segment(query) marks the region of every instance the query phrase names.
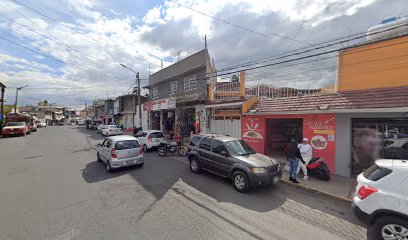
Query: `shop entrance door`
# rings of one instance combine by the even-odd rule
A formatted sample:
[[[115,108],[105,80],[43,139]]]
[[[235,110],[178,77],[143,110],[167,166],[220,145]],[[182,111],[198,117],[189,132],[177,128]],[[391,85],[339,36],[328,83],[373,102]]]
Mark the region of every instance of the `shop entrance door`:
[[[292,139],[294,139],[300,143],[303,136],[303,119],[268,119],[266,123],[267,123],[266,130],[267,131],[266,136],[266,151],[267,155],[272,156],[282,161],[286,161],[285,154],[285,150],[286,144]]]

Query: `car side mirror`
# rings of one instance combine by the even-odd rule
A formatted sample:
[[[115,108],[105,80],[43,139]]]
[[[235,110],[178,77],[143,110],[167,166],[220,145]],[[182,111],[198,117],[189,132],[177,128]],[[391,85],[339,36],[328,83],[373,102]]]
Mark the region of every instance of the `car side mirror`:
[[[220,152],[220,155],[227,157],[228,157],[228,153],[224,150]]]

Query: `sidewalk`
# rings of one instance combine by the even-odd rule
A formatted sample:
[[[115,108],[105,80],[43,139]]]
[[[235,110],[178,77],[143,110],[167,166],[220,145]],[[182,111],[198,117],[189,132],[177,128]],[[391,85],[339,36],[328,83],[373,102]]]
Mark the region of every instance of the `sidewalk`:
[[[323,181],[313,177],[310,175],[308,180],[303,180],[300,176],[297,180],[301,183],[295,184],[289,181],[289,174],[287,171],[283,171],[282,179],[281,182],[295,187],[303,189],[307,191],[315,192],[347,202],[351,202],[355,189],[357,182],[353,179],[345,177],[332,174],[330,181]]]

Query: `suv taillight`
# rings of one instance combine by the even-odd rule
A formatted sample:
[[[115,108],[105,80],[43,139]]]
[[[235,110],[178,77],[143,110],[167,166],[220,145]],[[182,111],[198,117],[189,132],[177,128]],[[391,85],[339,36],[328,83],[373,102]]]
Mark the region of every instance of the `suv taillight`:
[[[372,194],[378,191],[376,188],[367,186],[361,186],[357,193],[357,197],[363,200],[364,199],[371,195]]]
[[[140,152],[138,153],[143,154],[143,149],[140,145]]]
[[[152,137],[151,139],[150,135],[147,139],[148,141],[152,141]]]
[[[116,150],[114,149],[112,149],[111,152],[111,157],[113,158],[117,158]]]

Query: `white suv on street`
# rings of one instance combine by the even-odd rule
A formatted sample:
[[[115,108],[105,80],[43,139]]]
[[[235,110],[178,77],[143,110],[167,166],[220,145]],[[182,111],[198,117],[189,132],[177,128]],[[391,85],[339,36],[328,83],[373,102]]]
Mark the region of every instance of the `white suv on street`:
[[[102,131],[102,135],[105,136],[122,135],[122,129],[116,125],[105,125],[107,126],[103,127],[101,131]]]
[[[358,183],[356,190],[356,195],[353,199],[353,209],[358,218],[368,225],[367,236],[367,240],[387,239],[408,240],[408,160],[400,160],[382,159],[375,162],[376,163],[359,175],[357,179]]]
[[[164,141],[163,136],[164,138],[163,132],[158,130],[149,130],[145,131],[142,131],[138,132],[135,136],[139,141],[142,147],[143,147],[143,151],[146,152],[154,148],[157,148],[160,144],[160,143]]]

